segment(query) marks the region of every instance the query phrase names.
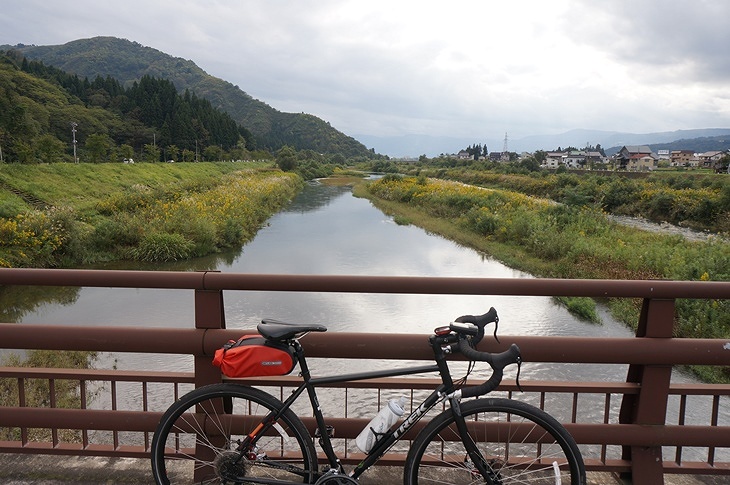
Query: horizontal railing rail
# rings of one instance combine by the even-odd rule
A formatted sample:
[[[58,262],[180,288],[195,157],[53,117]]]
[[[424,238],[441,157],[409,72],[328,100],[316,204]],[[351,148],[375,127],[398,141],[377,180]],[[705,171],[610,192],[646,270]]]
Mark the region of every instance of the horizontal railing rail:
[[[0,348],[96,351],[190,355],[194,363],[192,372],[0,367],[0,380],[10,383],[15,399],[0,409],[0,452],[147,457],[153,429],[167,405],[193,387],[221,381],[220,372],[209,363],[213,354],[226,340],[238,338],[243,331],[226,329],[223,291],[257,291],[548,296],[583,296],[603,298],[637,298],[644,301],[636,338],[503,336],[500,343],[484,339],[481,350],[502,351],[512,342],[519,344],[526,362],[615,364],[629,366],[625,382],[520,381],[523,393],[518,393],[515,381],[505,380],[497,392],[546,408],[547,397],[558,396],[566,414],[560,418],[584,450],[588,469],[630,474],[636,483],[663,483],[663,473],[730,474],[730,426],[723,411],[730,395],[730,385],[671,383],[671,368],[680,365],[730,366],[730,342],[722,339],[673,339],[674,299],[730,299],[730,282],[718,282],[457,278],[228,274],[216,272],[167,272],[21,269],[0,269],[0,285],[25,285],[187,289],[194,290],[196,328],[168,328],[112,327],[0,324]],[[310,358],[432,360],[425,335],[334,332],[308,335],[302,342]],[[338,394],[343,411],[326,419],[335,426],[348,462],[355,462],[363,456],[348,450],[348,445],[368,420],[352,411],[352,394],[371,391],[379,402],[391,390],[410,392],[412,401],[437,381],[429,378],[389,378],[329,385],[327,390]],[[282,395],[299,383],[295,376],[243,380]],[[75,408],[59,404],[56,390],[62,382],[72,382],[80,394]],[[700,398],[708,410],[707,423],[689,423],[685,414]],[[30,383],[42,382],[48,397],[38,405],[31,405]],[[139,408],[121,409],[120,394],[139,394]],[[384,464],[402,464],[403,452],[393,451]],[[670,418],[667,402],[676,400],[678,411]],[[702,460],[687,451],[702,448]],[[150,397],[161,393],[166,397],[161,402]],[[305,424],[313,431],[312,418],[305,418]],[[590,409],[592,418],[583,416]]]

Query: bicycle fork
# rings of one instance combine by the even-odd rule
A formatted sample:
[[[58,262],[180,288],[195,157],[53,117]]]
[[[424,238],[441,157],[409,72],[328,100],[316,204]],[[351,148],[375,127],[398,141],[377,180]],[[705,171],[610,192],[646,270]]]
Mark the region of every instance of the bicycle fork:
[[[450,405],[458,431],[472,466],[476,469],[472,469],[472,473],[475,477],[480,475],[488,485],[501,485],[502,483],[498,472],[493,469],[479,450],[476,444],[469,433],[467,427],[466,422],[461,412],[460,404],[460,400],[454,397],[449,397]]]

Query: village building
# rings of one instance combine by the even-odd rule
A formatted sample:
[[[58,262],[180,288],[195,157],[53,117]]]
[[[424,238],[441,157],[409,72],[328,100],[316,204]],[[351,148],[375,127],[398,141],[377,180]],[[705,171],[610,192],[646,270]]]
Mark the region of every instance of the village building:
[[[619,152],[614,157],[616,164],[616,168],[620,170],[649,170],[654,168],[647,168],[651,166],[655,168],[658,157],[649,147],[644,145],[645,146],[623,146]],[[648,158],[652,159],[651,163],[649,162]]]
[[[557,169],[560,165],[564,164],[563,157],[566,155],[562,152],[547,152],[544,164],[547,168],[553,169]]]
[[[697,154],[699,162],[703,168],[714,169],[718,162],[725,156],[726,152],[720,151],[710,151],[706,152]]]
[[[658,159],[651,155],[643,154],[636,154],[631,156],[627,162],[625,169],[629,171],[647,171],[656,170],[658,163]]]
[[[473,157],[470,153],[465,150],[462,150],[458,152],[457,157],[458,159],[463,160],[473,159]]]
[[[690,150],[672,150],[670,154],[670,166],[675,167],[684,167],[689,166],[690,161],[694,156],[694,152]]]
[[[585,164],[585,152],[579,151],[570,151],[564,156],[563,160],[566,167],[571,169],[582,168]]]

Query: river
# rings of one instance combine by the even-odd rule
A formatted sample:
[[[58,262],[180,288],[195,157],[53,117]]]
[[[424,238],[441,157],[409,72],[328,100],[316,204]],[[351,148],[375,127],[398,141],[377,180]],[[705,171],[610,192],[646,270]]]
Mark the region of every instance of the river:
[[[413,226],[401,226],[372,206],[368,200],[353,197],[349,188],[312,183],[287,208],[270,219],[253,240],[239,250],[183,263],[156,266],[155,270],[216,270],[232,273],[309,274],[531,278],[528,274],[509,268],[489,257]],[[425,334],[463,314],[484,313],[493,305],[500,313],[500,335],[549,335],[607,337],[630,337],[633,332],[612,318],[604,308],[599,308],[602,324],[584,323],[547,297],[495,296],[454,296],[314,293],[224,292],[227,328],[252,328],[264,317],[296,322],[326,324],[332,332],[348,331]],[[57,297],[52,289],[35,302],[18,310],[18,321],[23,324],[119,325],[193,327],[193,294],[188,290],[78,288],[72,296]],[[554,364],[524,363],[521,376],[522,380],[625,381],[627,368],[621,365]],[[96,365],[101,368],[177,370],[192,370],[192,360],[186,357],[127,354],[102,354]],[[360,362],[314,361],[313,372],[318,375],[360,368]],[[687,420],[693,422],[706,421],[706,404],[697,404],[697,412]],[[594,406],[584,406],[587,420],[604,409],[598,400]],[[128,269],[152,269],[140,265],[116,264],[105,268]],[[694,382],[692,377],[675,370],[673,381]],[[676,424],[676,403],[671,403],[667,421]],[[728,423],[727,400],[723,400],[724,413],[721,419]],[[553,412],[563,404],[548,404],[548,411]],[[619,399],[611,401],[616,416]],[[393,365],[368,361],[363,365]],[[129,393],[130,407],[138,399]]]

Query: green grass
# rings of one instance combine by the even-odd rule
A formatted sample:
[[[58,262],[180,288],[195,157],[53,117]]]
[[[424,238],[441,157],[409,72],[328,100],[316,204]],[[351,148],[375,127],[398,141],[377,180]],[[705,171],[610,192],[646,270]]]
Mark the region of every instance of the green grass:
[[[301,187],[302,181],[297,175],[272,169],[270,164],[245,162],[221,162],[217,163],[135,164],[100,164],[0,165],[0,267],[71,267],[115,260],[172,261],[201,256],[243,244],[255,234],[262,223],[291,199]],[[20,198],[31,201],[40,199],[52,207],[38,210]]]
[[[219,162],[221,163],[131,164],[70,164],[64,163],[35,165],[13,164],[0,164],[0,181],[19,190],[33,195],[46,202],[56,205],[68,206],[79,212],[94,212],[96,203],[115,193],[120,193],[133,186],[138,185],[153,187],[190,186],[211,184],[225,174],[240,170],[251,169],[259,169],[272,165],[258,162]],[[0,189],[1,197],[8,197],[9,192]]]

